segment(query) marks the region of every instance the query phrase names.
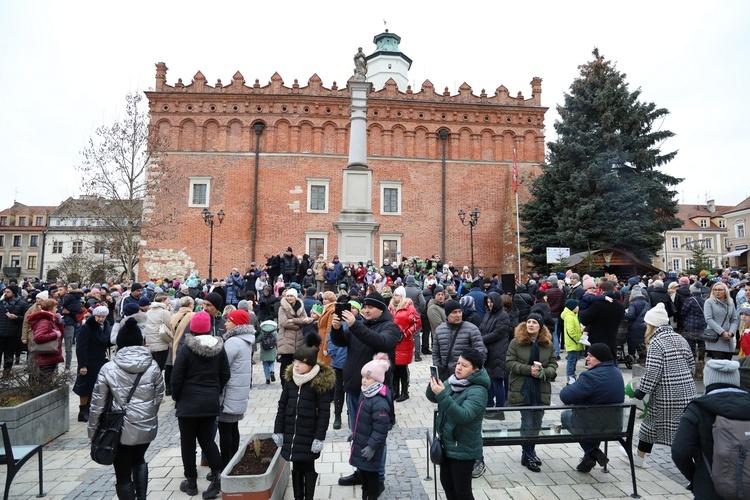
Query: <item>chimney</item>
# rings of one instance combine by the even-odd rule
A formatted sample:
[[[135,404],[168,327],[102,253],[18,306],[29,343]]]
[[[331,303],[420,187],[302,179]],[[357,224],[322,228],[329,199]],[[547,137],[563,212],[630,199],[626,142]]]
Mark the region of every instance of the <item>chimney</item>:
[[[715,213],[716,211],[715,200],[711,199],[707,201],[707,209],[709,213]]]

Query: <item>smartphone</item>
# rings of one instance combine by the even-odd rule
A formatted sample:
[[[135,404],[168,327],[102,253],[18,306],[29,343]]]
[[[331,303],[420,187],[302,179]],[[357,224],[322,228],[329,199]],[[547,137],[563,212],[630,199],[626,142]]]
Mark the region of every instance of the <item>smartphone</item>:
[[[342,312],[346,310],[347,311],[351,311],[351,305],[348,303],[335,302],[335,312],[337,316],[341,319],[343,319],[342,316]]]
[[[440,380],[438,373],[438,369],[437,367],[433,365],[434,366],[430,366],[430,376],[436,380]]]

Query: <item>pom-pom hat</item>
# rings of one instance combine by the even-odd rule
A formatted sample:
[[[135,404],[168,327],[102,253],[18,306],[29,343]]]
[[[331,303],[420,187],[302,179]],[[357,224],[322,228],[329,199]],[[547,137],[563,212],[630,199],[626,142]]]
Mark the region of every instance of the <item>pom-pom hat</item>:
[[[313,367],[316,365],[318,356],[319,349],[321,342],[321,338],[316,332],[311,332],[305,336],[305,343],[296,350],[294,354],[293,359],[301,362]]]
[[[368,377],[381,383],[385,383],[385,375],[390,367],[390,362],[386,353],[378,353],[373,358],[373,360],[367,363],[362,367],[361,374],[364,377]]]

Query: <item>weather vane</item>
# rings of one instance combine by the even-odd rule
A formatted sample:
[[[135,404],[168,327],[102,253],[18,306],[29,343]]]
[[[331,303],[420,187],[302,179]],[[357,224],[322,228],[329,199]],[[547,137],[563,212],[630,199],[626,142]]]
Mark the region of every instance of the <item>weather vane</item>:
[[[384,21],[385,32],[388,32],[387,26],[387,22],[384,18],[383,23]]]

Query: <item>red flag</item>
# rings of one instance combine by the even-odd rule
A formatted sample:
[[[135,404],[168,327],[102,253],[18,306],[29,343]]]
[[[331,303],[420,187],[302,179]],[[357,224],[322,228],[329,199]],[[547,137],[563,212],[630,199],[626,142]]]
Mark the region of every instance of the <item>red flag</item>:
[[[513,189],[514,193],[517,193],[518,189],[518,170],[516,162],[516,150],[514,147],[513,152]]]

